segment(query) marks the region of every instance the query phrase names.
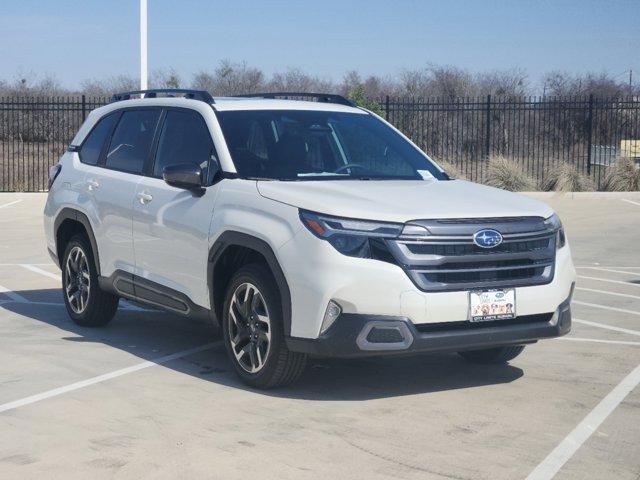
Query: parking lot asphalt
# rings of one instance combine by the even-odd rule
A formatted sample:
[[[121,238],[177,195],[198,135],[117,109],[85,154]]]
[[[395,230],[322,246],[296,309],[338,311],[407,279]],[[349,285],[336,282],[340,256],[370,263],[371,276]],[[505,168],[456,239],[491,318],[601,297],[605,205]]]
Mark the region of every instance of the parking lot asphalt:
[[[363,360],[313,360],[299,383],[281,390],[255,391],[241,385],[230,368],[216,328],[124,302],[108,327],[96,329],[78,327],[65,315],[58,271],[46,254],[41,216],[45,194],[0,194],[0,479],[48,478],[375,479],[515,479],[519,478],[598,479],[640,479],[640,195],[544,197],[563,218],[579,277],[573,306],[574,324],[570,336],[530,346],[507,366],[470,365],[454,354]]]

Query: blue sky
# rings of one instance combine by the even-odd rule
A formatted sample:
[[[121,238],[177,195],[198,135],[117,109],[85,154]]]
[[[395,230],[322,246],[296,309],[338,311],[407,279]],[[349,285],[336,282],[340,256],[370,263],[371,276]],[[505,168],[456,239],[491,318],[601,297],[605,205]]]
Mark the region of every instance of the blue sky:
[[[575,73],[605,72],[625,78],[632,67],[640,81],[640,1],[542,0],[537,1],[503,0],[451,1],[403,0],[229,0],[149,0],[149,69],[175,67],[185,80],[198,70],[211,69],[224,57],[237,62],[244,60],[268,73],[294,67],[331,79],[339,79],[349,69],[385,75],[432,64],[457,66],[474,72],[517,67],[525,69],[534,81],[549,70],[562,70]],[[4,0],[0,17],[0,78],[12,79],[18,72],[55,75],[65,86],[77,87],[82,79],[116,75],[122,73],[137,75],[139,58],[138,0],[49,0]]]

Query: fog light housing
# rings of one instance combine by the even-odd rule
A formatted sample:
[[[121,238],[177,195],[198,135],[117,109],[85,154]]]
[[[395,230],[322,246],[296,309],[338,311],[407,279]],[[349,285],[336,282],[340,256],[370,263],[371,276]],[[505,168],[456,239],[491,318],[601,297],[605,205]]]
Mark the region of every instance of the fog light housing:
[[[341,306],[332,300],[328,304],[324,315],[320,333],[322,334],[327,331],[336,320],[342,312]]]

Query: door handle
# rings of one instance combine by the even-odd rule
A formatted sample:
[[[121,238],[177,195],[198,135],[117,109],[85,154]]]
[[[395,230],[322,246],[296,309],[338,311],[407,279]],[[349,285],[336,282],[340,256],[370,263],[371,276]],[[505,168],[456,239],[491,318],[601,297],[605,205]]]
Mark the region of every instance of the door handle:
[[[137,196],[141,204],[146,204],[150,203],[153,199],[153,196],[147,192],[141,192],[137,194]]]
[[[98,189],[100,185],[99,184],[98,182],[92,179],[86,182],[88,191],[92,191]]]

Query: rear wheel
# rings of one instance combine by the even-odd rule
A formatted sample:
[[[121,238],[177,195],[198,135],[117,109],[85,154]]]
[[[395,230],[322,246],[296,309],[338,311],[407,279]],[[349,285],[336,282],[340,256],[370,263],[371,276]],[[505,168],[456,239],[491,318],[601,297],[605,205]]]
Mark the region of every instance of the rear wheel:
[[[458,352],[461,356],[470,362],[484,364],[497,364],[506,363],[518,356],[524,349],[524,345],[519,345],[517,346],[513,346],[497,347],[488,349]]]
[[[288,350],[284,337],[284,326],[282,308],[279,291],[271,274],[263,265],[252,264],[241,268],[233,277],[228,287],[223,313],[223,336],[228,355],[237,373],[245,383],[258,388],[270,388],[287,385],[294,382],[301,376],[306,364],[306,355]]]
[[[78,325],[91,327],[106,325],[114,316],[118,306],[119,298],[100,289],[92,250],[86,236],[80,234],[72,237],[67,245],[63,256],[62,267],[62,275],[63,295],[68,314]]]

